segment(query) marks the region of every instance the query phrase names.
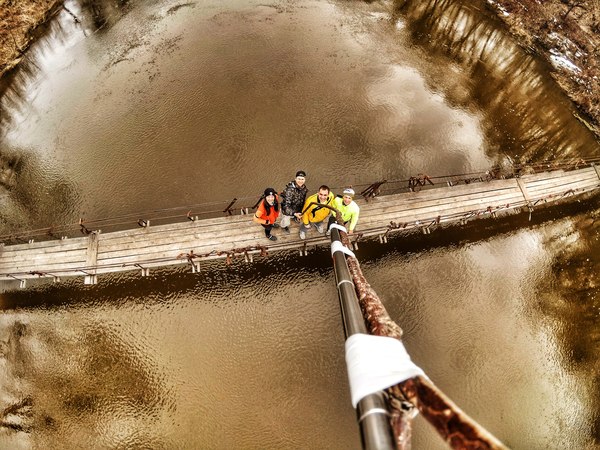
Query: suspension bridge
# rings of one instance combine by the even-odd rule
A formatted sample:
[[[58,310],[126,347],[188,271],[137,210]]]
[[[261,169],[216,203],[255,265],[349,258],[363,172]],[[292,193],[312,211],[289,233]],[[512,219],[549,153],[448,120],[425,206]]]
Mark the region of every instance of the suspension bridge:
[[[136,270],[143,276],[148,276],[152,268],[188,264],[193,272],[200,271],[200,261],[224,257],[229,262],[234,258],[243,258],[250,263],[255,256],[277,251],[296,250],[303,256],[313,247],[330,243],[329,239],[313,231],[303,240],[299,239],[298,230],[292,226],[290,235],[276,230],[277,242],[265,240],[263,229],[251,221],[253,207],[234,208],[235,198],[221,213],[221,217],[204,217],[191,211],[173,215],[157,214],[135,219],[129,215],[129,229],[122,229],[126,221],[113,220],[85,221],[70,225],[0,236],[0,281],[18,281],[21,288],[26,287],[27,280],[42,278],[59,282],[62,277],[83,277],[85,284],[97,284],[98,275]],[[540,205],[569,200],[600,189],[600,166],[597,161],[579,160],[575,162],[549,163],[514,168],[506,175],[499,169],[476,173],[438,177],[421,174],[408,180],[380,181],[367,186],[356,200],[361,209],[360,223],[349,240],[355,250],[361,240],[376,239],[385,244],[390,234],[419,230],[426,235],[438,227],[453,224],[463,224],[474,219],[495,217],[510,211],[532,211]]]

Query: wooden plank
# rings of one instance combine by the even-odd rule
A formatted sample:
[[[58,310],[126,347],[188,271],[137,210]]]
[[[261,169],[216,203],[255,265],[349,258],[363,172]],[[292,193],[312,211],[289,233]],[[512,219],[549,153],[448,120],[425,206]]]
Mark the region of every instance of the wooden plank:
[[[126,252],[107,255],[99,255],[99,264],[118,264],[139,262],[146,258],[175,258],[178,254],[187,253],[192,249],[195,254],[210,253],[212,249],[218,252],[228,253],[236,249],[239,251],[245,248],[255,248],[258,246],[263,247],[268,250],[272,249],[291,248],[297,248],[305,242],[300,240],[296,232],[287,236],[290,239],[286,242],[282,240],[275,242],[269,241],[265,239],[256,240],[251,237],[244,241],[236,242],[235,245],[231,243],[224,243],[218,246],[210,242],[198,243],[202,245],[189,246],[187,247],[174,246],[170,248],[162,248],[158,251],[155,251],[131,254]],[[315,231],[314,236],[322,237],[324,235],[318,235]],[[249,250],[255,252],[260,252],[260,250]],[[312,242],[311,238],[306,241]]]
[[[129,249],[140,248],[177,242],[181,242],[183,245],[191,245],[191,243],[202,239],[196,232],[193,236],[163,235],[161,239],[151,240],[140,239],[140,236],[131,235],[127,241],[116,239],[113,235],[109,238],[113,241],[109,244],[106,239],[109,235],[101,235],[100,248],[102,253],[107,251],[116,250],[122,250],[126,247]],[[249,234],[253,235],[259,239],[262,235],[262,231],[256,224],[250,223],[246,227],[239,229],[221,228],[219,232],[211,234],[208,238],[212,241],[218,241],[222,240],[228,243],[238,238],[246,239]],[[398,205],[394,207],[398,209],[403,209],[404,205]],[[480,204],[473,204],[479,208]],[[363,209],[363,217],[366,215]],[[505,201],[501,197],[500,201]],[[206,239],[206,235],[201,236]],[[373,208],[372,204],[368,207]],[[389,212],[393,214],[394,210]],[[184,242],[191,242],[187,244]]]
[[[149,235],[141,234],[122,235],[114,236],[110,234],[101,236],[100,247],[105,249],[114,246],[136,245],[136,243],[145,242],[159,242],[166,238],[175,240],[186,239],[212,239],[217,236],[226,236],[237,233],[250,233],[254,231],[261,230],[260,226],[251,222],[249,222],[241,226],[236,227],[228,225],[215,228],[210,228],[207,230],[192,224],[184,229],[172,230],[167,232],[160,230]]]
[[[98,245],[98,232],[92,232],[89,236],[89,242],[88,249],[86,255],[86,266],[91,267],[97,265]],[[86,275],[84,281],[85,284],[97,284],[97,277],[95,269],[90,269]]]
[[[166,261],[159,264],[133,256],[126,256],[112,259],[105,261],[104,266],[99,266],[98,270],[103,271],[108,269],[107,264],[116,265],[115,269],[122,269],[124,264],[131,265],[139,262],[143,267],[162,266],[181,262],[186,263],[188,259],[182,258],[178,260],[173,256],[175,252],[168,252],[154,255],[156,259],[163,257]],[[293,249],[297,249],[304,245],[304,241],[297,240],[293,243],[284,245],[278,243],[270,246],[266,245],[265,248],[269,252]],[[323,244],[329,242],[329,238],[319,234],[317,237],[309,240],[307,239],[308,246],[313,246],[318,243]],[[210,259],[225,258],[232,249],[231,247],[222,249],[223,253],[220,255],[216,253],[201,260]],[[239,259],[244,257],[242,253],[236,253],[234,258]],[[260,253],[260,250],[251,250],[247,253],[257,254]],[[200,253],[200,250],[194,249],[194,253]]]
[[[186,245],[186,249],[180,246],[171,248],[166,252],[160,252],[155,248],[150,250],[148,253],[136,256],[129,260],[119,260],[123,262],[139,261],[149,257],[160,258],[168,256],[173,256],[173,253],[178,252],[181,250],[186,250],[187,247],[193,247],[198,248],[198,243],[192,242],[185,242],[181,245]],[[213,244],[212,248],[216,248],[221,251],[228,251],[232,248],[231,245],[231,241],[223,243],[224,247],[219,248]],[[244,245],[255,245],[257,244],[256,240],[247,241],[239,244]],[[418,216],[415,218],[422,218],[422,216]],[[124,253],[131,253],[126,250]],[[208,253],[211,249],[206,249]],[[114,258],[112,261],[115,262]]]
[[[418,214],[402,214],[401,212],[395,215],[383,215],[361,220],[361,227],[368,227],[372,224],[383,223],[388,224],[393,221],[393,222],[400,223],[411,222],[416,220],[423,221],[428,219],[433,220],[439,217],[443,219],[448,219],[450,215],[458,220],[461,216],[465,216],[476,210],[481,214],[484,214],[487,207],[483,207],[477,209],[473,208],[469,209],[457,208],[434,212],[429,211]],[[502,205],[498,207],[492,207],[492,213],[511,208],[505,208],[506,205]],[[523,206],[522,203],[511,202],[512,208]]]
[[[84,265],[80,262],[61,262],[63,261],[52,264],[35,264],[33,263],[25,265],[2,268],[1,274],[28,273],[32,272],[36,272],[51,273],[57,270],[62,270],[70,268],[78,268]]]
[[[85,265],[85,259],[67,259],[57,258],[52,261],[48,260],[36,261],[38,260],[23,261],[9,265],[3,265],[1,271],[3,273],[38,271],[49,271],[56,267],[63,265],[66,265],[70,267],[80,267]]]
[[[23,262],[35,260],[36,261],[44,261],[46,260],[51,261],[62,258],[71,259],[80,259],[85,260],[86,247],[79,249],[75,249],[62,252],[42,253],[37,252],[36,249],[29,249],[26,251],[8,251],[1,256],[0,261],[0,267],[4,267],[6,265],[14,265]]]
[[[561,186],[562,185],[570,184],[574,182],[589,182],[592,180],[597,181],[594,172],[588,173],[583,176],[566,177],[564,178],[558,179],[551,183],[538,182],[532,183],[525,181],[528,189],[541,189]]]
[[[231,226],[233,227],[240,223],[252,223],[252,215],[238,215],[234,216],[229,216],[210,219],[206,219],[195,221],[187,221],[161,225],[151,226],[144,228],[138,228],[107,233],[103,236],[113,236],[116,238],[127,236],[151,235],[157,233],[162,233],[171,231],[176,232],[179,230],[186,230],[195,227],[205,229],[209,229],[213,227],[226,226]]]
[[[252,236],[247,236],[245,240],[241,239],[235,242],[227,242],[201,241],[167,244],[135,249],[128,249],[124,251],[99,252],[98,260],[103,261],[113,258],[117,258],[129,255],[148,255],[165,254],[175,256],[182,253],[187,253],[193,249],[195,253],[207,253],[213,250],[218,251],[230,251],[234,249],[241,250],[248,247],[261,247],[275,245],[276,243],[265,238],[256,238]],[[285,237],[289,240],[294,240],[291,234]],[[295,232],[295,240],[298,240],[298,234]],[[284,242],[283,237],[277,243]]]
[[[458,204],[478,204],[488,203],[501,202],[505,199],[517,196],[521,198],[522,194],[513,179],[511,188],[506,188],[499,190],[478,192],[457,196],[443,196],[432,198],[418,202],[413,200],[400,197],[395,198],[393,202],[378,202],[377,198],[365,205],[361,205],[361,216],[363,212],[380,210],[385,211],[390,211],[402,209],[408,210],[417,209],[423,209],[429,207],[438,207],[442,209],[449,206],[454,207]]]
[[[598,186],[598,181],[594,180],[585,180],[583,181],[579,180],[577,181],[572,181],[568,183],[554,186],[549,186],[541,188],[537,187],[532,188],[528,188],[528,191],[533,199],[534,196],[538,198],[543,197],[550,195],[562,194],[570,190],[575,189],[581,189],[590,188]]]
[[[543,171],[535,173],[523,174],[519,177],[528,181],[532,180],[555,179],[562,178],[576,174],[580,174],[588,172],[591,168],[591,166],[588,166],[577,169],[567,170],[561,169],[557,170]]]
[[[59,252],[63,249],[80,248],[87,248],[87,237],[82,237],[80,238],[76,238],[61,240],[35,241],[32,243],[10,244],[5,244],[4,246],[6,250],[17,251],[26,251],[30,249],[35,249],[41,252],[47,251],[52,252]]]
[[[367,204],[377,201],[382,203],[385,202],[394,202],[399,198],[406,199],[406,201],[418,203],[429,200],[443,198],[450,198],[460,197],[464,195],[476,195],[479,193],[483,194],[496,191],[500,191],[504,189],[512,189],[514,186],[514,181],[511,179],[488,182],[484,182],[472,183],[467,185],[448,187],[446,186],[424,190],[417,192],[405,192],[376,197],[370,200]]]
[[[101,254],[102,263],[108,262],[113,263],[127,263],[138,262],[145,258],[155,257],[156,258],[172,257],[178,252],[183,252],[187,248],[192,247],[196,253],[203,253],[208,252],[213,249],[220,251],[229,251],[233,249],[231,241],[226,242],[222,242],[220,247],[212,242],[189,242],[187,247],[181,247],[181,245],[156,248],[152,248],[145,252],[138,249],[137,255],[132,255],[130,251],[115,252],[110,254]],[[269,241],[256,240],[246,236],[246,240],[237,244],[243,246],[264,245]],[[413,214],[410,218],[414,220],[431,217],[425,214],[415,215]],[[466,210],[459,208],[450,209],[451,213],[463,211],[464,212],[472,211],[470,209]],[[396,219],[396,216],[388,215],[386,219]],[[303,243],[291,235],[298,245]],[[291,236],[282,236],[285,238]],[[515,198],[520,198],[520,195]]]
[[[596,174],[600,180],[600,166],[599,166],[596,164],[592,163],[592,165],[596,173]]]
[[[495,198],[507,194],[507,193],[518,192],[517,186],[515,185],[513,180],[512,186],[496,190],[476,191],[459,195],[444,195],[445,191],[441,191],[439,196],[419,200],[418,202],[416,198],[408,198],[401,196],[396,197],[392,199],[394,201],[385,202],[381,202],[376,199],[368,204],[371,208],[374,205],[378,205],[378,208],[384,208],[389,205],[395,206],[402,205],[403,207],[410,208],[414,205],[421,207],[434,205],[453,204],[457,202],[467,201],[475,199]]]
[[[136,251],[149,254],[165,251],[163,247],[171,248],[174,251],[179,249],[179,253],[201,246],[209,246],[213,247],[224,246],[220,250],[233,248],[242,245],[262,245],[272,242],[265,239],[262,230],[257,230],[258,226],[255,225],[250,232],[244,234],[243,230],[235,230],[220,243],[212,239],[198,240],[193,237],[187,237],[178,241],[174,241],[168,236],[162,240],[162,245],[157,245],[156,241],[138,241],[136,246],[126,247],[112,247],[111,250],[124,254],[128,254]],[[30,255],[26,255],[21,261],[28,261],[28,258],[37,265],[49,265],[54,266],[55,262],[55,258],[49,259],[34,258]],[[103,259],[107,256],[113,256],[103,248],[102,235],[100,235],[98,241],[98,245],[97,262]],[[87,266],[85,254],[82,252],[67,260],[77,262],[78,266]],[[4,265],[10,267],[9,271],[20,270],[22,267],[14,267],[18,264]],[[289,239],[294,234],[285,235],[281,232],[280,237],[283,239]],[[206,251],[213,250],[211,248]],[[63,257],[62,261],[66,261]]]
[[[145,235],[113,236],[109,234],[101,237],[101,247],[107,247],[111,245],[121,245],[134,244],[141,241],[159,241],[167,236],[173,239],[177,239],[193,237],[195,239],[212,239],[213,236],[221,236],[239,233],[248,233],[253,231],[262,230],[260,225],[251,222],[235,227],[227,225],[206,230],[195,226],[191,226],[186,229],[182,229],[174,231],[167,231],[155,233],[151,235]]]
[[[527,180],[556,179],[561,178],[575,174],[582,174],[588,172],[592,169],[591,165],[579,169],[567,170],[559,169],[561,170],[555,170],[539,172],[531,174],[526,174],[520,176]]]
[[[34,266],[34,265],[18,267],[19,268],[13,267],[10,271],[3,268],[0,275],[12,274],[21,273],[19,274],[34,272],[38,272],[54,274],[56,272],[60,272],[71,269],[79,271],[79,275],[83,275],[84,273],[78,270],[81,268],[85,268],[85,264],[81,263],[65,262],[57,262],[53,264]]]
[[[467,212],[474,209],[486,208],[490,206],[494,207],[516,202],[522,200],[522,196],[515,185],[515,189],[512,193],[501,196],[494,201],[490,199],[477,199],[466,202],[450,204],[437,205],[426,207],[419,207],[410,209],[401,207],[402,205],[382,209],[378,211],[372,211],[368,214],[361,213],[361,221],[367,216],[371,217],[375,220],[381,220],[381,216],[394,215],[421,215],[425,214],[436,215],[442,215],[459,212],[456,209],[461,209]]]
[[[420,220],[428,218],[442,217],[442,218],[465,215],[475,211],[486,211],[489,207],[493,211],[505,209],[507,204],[517,207],[523,206],[523,201],[521,197],[514,200],[520,200],[520,203],[516,201],[504,203],[501,205],[483,205],[479,207],[462,208],[464,207],[449,208],[441,210],[432,210],[428,209],[421,211],[397,211],[394,215],[389,213],[370,216],[360,220],[361,225],[365,226],[371,223],[388,223],[391,221],[400,221],[405,222],[415,220]]]
[[[159,247],[166,245],[176,244],[183,246],[197,245],[205,242],[219,244],[223,243],[230,245],[234,244],[238,241],[251,239],[255,241],[267,241],[263,231],[257,224],[256,226],[246,229],[237,229],[227,230],[217,234],[197,236],[199,235],[175,236],[169,235],[163,236],[159,239],[149,240],[125,241],[110,242],[101,241],[99,247],[100,255],[104,255],[109,253],[122,251],[123,249],[132,250],[142,250],[146,248]],[[275,231],[278,235],[284,233],[279,233]]]
[[[533,186],[549,186],[558,185],[571,182],[575,180],[587,179],[594,176],[594,171],[590,168],[581,171],[573,172],[568,172],[563,175],[565,176],[547,179],[547,178],[542,179],[537,177],[535,178],[523,177],[522,179],[528,187]]]
[[[6,247],[6,249],[0,256],[0,262],[13,258],[14,256],[23,254],[28,255],[39,255],[43,257],[51,258],[57,255],[68,253],[85,252],[88,245],[81,245],[70,247],[42,248],[40,249],[32,244],[32,246],[24,249],[17,249],[10,246]]]

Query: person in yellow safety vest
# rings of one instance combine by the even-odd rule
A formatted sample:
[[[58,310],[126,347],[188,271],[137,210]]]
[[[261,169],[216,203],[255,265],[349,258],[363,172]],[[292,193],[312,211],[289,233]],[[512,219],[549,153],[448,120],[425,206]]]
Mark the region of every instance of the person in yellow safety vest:
[[[308,232],[313,225],[321,235],[326,232],[329,216],[332,211],[328,208],[320,205],[332,206],[332,203],[335,196],[326,185],[321,185],[317,193],[308,197],[304,205],[302,217],[302,223],[299,235],[300,239],[305,239],[307,231]],[[316,205],[308,206],[312,203],[319,203]]]
[[[348,234],[353,234],[355,228],[359,218],[360,209],[356,202],[353,199],[355,195],[355,191],[349,187],[343,190],[343,195],[335,197],[333,204],[334,207],[341,212],[343,222],[347,229]],[[328,229],[331,224],[335,222],[336,219],[333,212],[329,219]]]

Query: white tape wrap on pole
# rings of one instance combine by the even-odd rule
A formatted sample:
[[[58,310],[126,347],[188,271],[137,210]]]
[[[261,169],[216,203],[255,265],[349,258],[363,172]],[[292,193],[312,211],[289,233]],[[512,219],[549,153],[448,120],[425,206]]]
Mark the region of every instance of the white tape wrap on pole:
[[[332,256],[333,256],[335,252],[340,251],[345,254],[350,256],[356,258],[355,254],[349,249],[340,241],[333,241],[331,244],[331,252]]]
[[[332,223],[329,227],[330,231],[333,228],[335,228],[339,230],[347,233],[347,229],[343,226],[336,223]]]
[[[360,400],[366,396],[390,387],[415,376],[425,376],[424,372],[412,362],[409,355],[400,340],[391,337],[377,336],[362,334],[354,334],[347,339],[345,345],[345,352],[352,402],[355,409]]]

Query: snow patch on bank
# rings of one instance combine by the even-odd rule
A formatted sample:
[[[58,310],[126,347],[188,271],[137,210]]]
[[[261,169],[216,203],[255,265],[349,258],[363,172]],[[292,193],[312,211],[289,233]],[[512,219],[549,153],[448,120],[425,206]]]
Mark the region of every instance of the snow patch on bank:
[[[571,71],[575,73],[581,73],[581,69],[575,64],[562,54],[555,49],[551,49],[550,52],[551,54],[550,59],[552,64],[555,68],[559,69],[563,68]]]
[[[565,69],[575,73],[581,73],[581,69],[577,64],[573,62],[585,56],[579,48],[569,39],[555,32],[551,32],[548,37],[552,43],[553,41],[554,48],[550,49],[550,60],[554,67],[558,69]]]
[[[509,16],[509,12],[501,5],[496,2],[497,1],[492,0],[488,0],[488,3],[494,7],[499,11],[505,16]]]

